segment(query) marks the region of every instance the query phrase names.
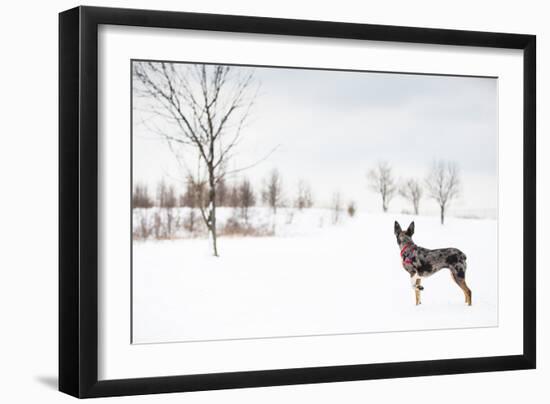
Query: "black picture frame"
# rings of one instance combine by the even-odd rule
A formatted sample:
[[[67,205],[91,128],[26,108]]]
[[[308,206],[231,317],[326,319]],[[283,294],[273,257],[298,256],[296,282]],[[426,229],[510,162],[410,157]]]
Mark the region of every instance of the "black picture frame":
[[[536,77],[536,37],[532,35],[463,31],[271,18],[92,7],[78,7],[59,14],[59,391],[82,398],[282,385],[496,371],[536,368]],[[100,24],[283,35],[415,43],[518,49],[523,51],[524,82],[523,97],[523,179],[524,183],[523,196],[523,351],[522,355],[322,367],[302,368],[98,381],[98,97],[98,28]]]

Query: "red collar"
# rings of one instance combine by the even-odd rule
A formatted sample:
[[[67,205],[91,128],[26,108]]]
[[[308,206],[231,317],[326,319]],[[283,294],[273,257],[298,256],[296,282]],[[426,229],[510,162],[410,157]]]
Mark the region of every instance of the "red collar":
[[[404,254],[407,249],[411,246],[412,246],[412,243],[407,243],[401,250],[400,255],[403,257]]]
[[[415,245],[412,243],[407,243],[401,250],[400,254],[404,264],[412,264],[415,254]]]

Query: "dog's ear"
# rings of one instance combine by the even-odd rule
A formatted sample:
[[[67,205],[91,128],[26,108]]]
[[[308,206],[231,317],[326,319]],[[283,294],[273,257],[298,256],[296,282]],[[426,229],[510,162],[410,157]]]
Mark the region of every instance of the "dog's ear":
[[[397,237],[402,231],[401,227],[397,221],[395,221],[394,224],[394,233]]]
[[[414,233],[415,227],[415,223],[413,222],[415,221],[411,222],[406,232],[409,237],[411,237]]]

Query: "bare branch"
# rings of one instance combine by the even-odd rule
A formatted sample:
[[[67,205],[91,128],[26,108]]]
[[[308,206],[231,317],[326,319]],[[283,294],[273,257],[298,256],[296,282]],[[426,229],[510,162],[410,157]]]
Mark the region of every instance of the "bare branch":
[[[259,165],[260,164],[268,159],[280,146],[281,145],[277,145],[269,152],[261,158],[249,165],[244,166],[239,168],[224,172],[223,174],[224,176],[231,175],[244,171]]]

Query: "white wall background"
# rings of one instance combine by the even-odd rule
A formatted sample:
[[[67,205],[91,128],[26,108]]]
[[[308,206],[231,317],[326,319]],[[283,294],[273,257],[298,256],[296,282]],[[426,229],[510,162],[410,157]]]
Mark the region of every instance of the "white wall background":
[[[1,31],[0,96],[2,104],[0,132],[0,181],[2,192],[0,201],[0,401],[8,403],[30,402],[53,403],[69,402],[71,398],[56,391],[57,377],[57,54],[57,12],[79,4],[73,1],[41,2],[4,3]],[[254,389],[119,398],[108,401],[135,403],[203,403],[358,402],[449,403],[480,402],[547,402],[550,396],[550,348],[549,284],[550,278],[543,253],[550,240],[549,233],[544,231],[549,224],[548,210],[542,209],[550,203],[549,160],[542,159],[550,147],[546,134],[550,128],[550,120],[546,112],[550,107],[550,28],[546,2],[531,0],[512,2],[462,0],[458,2],[427,1],[355,1],[343,0],[329,3],[281,0],[268,2],[249,0],[189,0],[185,2],[164,0],[151,1],[91,1],[88,5],[161,9],[399,25],[526,33],[538,35],[538,228],[539,263],[538,268],[538,369],[530,371],[491,373]]]

